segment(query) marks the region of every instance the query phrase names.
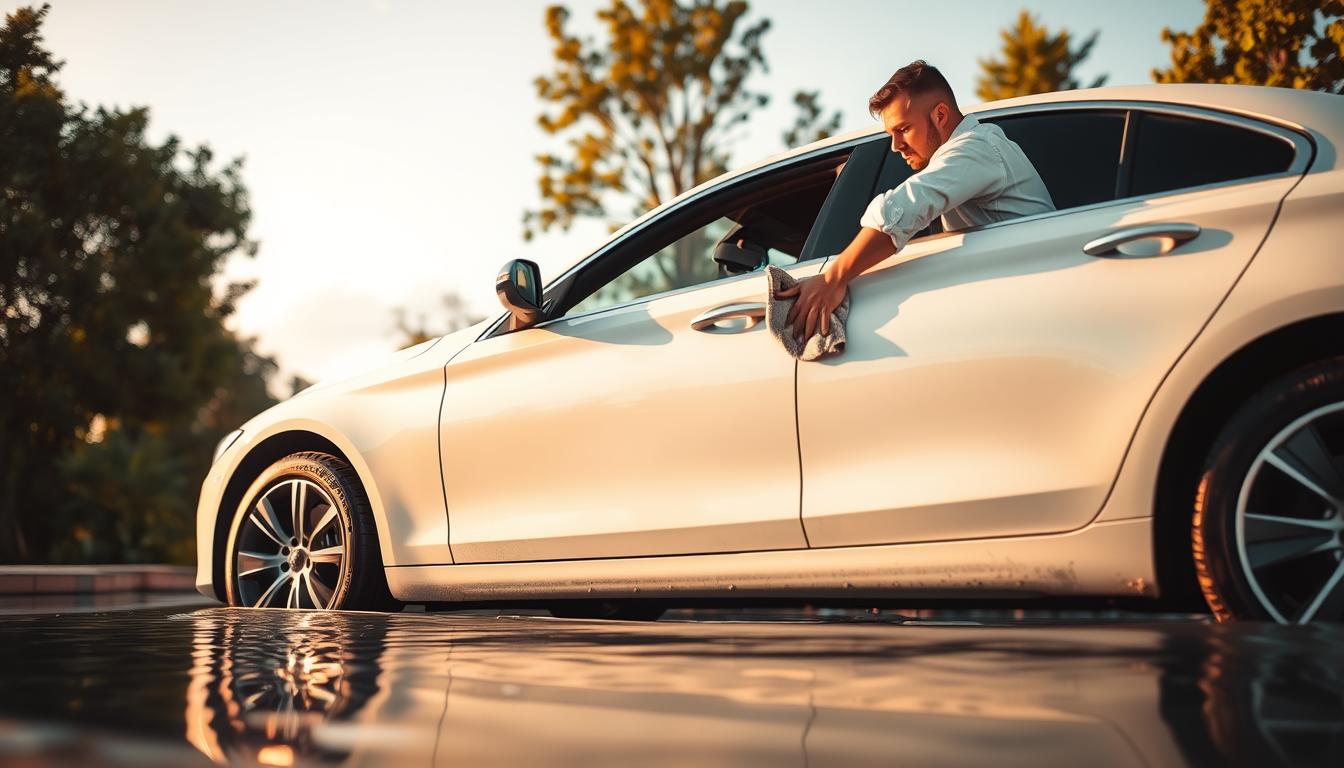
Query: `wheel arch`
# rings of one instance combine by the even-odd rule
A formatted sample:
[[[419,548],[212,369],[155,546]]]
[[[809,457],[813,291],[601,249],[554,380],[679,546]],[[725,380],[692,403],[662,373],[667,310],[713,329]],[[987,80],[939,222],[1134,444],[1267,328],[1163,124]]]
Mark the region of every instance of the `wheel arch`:
[[[1279,376],[1322,357],[1344,353],[1344,311],[1302,319],[1268,332],[1241,346],[1206,375],[1185,402],[1165,442],[1154,491],[1153,548],[1158,582],[1164,601],[1181,608],[1203,608],[1204,604],[1197,583],[1190,549],[1187,545],[1191,520],[1191,507],[1203,463],[1217,436],[1235,411],[1253,394]]]
[[[252,446],[240,460],[226,483],[215,515],[212,554],[213,589],[217,598],[225,602],[225,550],[233,514],[247,490],[266,468],[285,456],[301,451],[318,451],[334,455],[349,464],[358,475],[372,506],[374,495],[359,464],[351,460],[351,455],[326,436],[310,430],[295,428],[269,435]],[[380,515],[374,513],[374,520],[381,541],[383,537]]]

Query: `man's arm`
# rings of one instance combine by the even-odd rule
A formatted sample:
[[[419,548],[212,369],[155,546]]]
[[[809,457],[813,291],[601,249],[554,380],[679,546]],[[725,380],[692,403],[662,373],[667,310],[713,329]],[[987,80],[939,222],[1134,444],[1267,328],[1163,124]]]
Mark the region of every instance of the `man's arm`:
[[[880,230],[863,227],[847,247],[815,278],[801,281],[790,288],[776,292],[777,297],[800,296],[786,316],[786,323],[792,326],[794,337],[800,342],[810,337],[817,328],[823,335],[830,332],[830,314],[843,300],[848,283],[855,277],[894,254],[896,249],[892,239]]]
[[[776,297],[798,296],[786,319],[799,343],[816,333],[828,333],[831,314],[843,299],[849,282],[896,252],[917,232],[943,213],[968,201],[1002,188],[1004,182],[1002,162],[994,148],[985,141],[966,141],[952,147],[897,187],[874,198],[863,215],[861,230],[847,247],[816,277],[801,281],[792,288],[777,293]]]
[[[823,271],[823,275],[828,274],[836,282],[847,284],[868,269],[895,254],[897,250],[891,238],[878,229],[863,227],[851,242]]]

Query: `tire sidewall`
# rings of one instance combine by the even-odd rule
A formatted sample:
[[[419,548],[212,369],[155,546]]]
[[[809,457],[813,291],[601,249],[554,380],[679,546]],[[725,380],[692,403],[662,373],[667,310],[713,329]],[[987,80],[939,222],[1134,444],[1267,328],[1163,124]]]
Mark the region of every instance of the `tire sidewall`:
[[[1195,565],[1200,586],[1215,617],[1221,621],[1234,619],[1273,620],[1272,614],[1262,605],[1252,586],[1242,559],[1237,530],[1237,507],[1243,493],[1249,490],[1248,475],[1261,450],[1284,429],[1303,416],[1322,407],[1344,402],[1344,358],[1336,358],[1301,368],[1273,382],[1239,410],[1218,437],[1200,479],[1195,504],[1192,532]]]
[[[225,580],[227,605],[241,607],[235,579],[237,542],[238,534],[250,511],[261,498],[276,485],[291,479],[303,479],[316,483],[333,500],[343,532],[346,549],[330,609],[337,609],[344,606],[350,594],[359,542],[355,536],[352,519],[351,491],[335,471],[321,459],[309,454],[299,454],[285,457],[269,467],[255,480],[244,495],[242,502],[234,512],[227,539],[225,554]]]

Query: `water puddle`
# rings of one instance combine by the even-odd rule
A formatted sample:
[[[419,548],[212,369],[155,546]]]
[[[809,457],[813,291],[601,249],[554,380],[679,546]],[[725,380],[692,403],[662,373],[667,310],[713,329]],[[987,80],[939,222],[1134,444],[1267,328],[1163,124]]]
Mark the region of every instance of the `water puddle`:
[[[1229,626],[1194,623],[1096,625],[936,626],[849,623],[709,622],[610,623],[444,614],[315,613],[217,608],[161,609],[136,612],[0,617],[0,762],[122,763],[139,765],[199,763],[490,765],[1060,765],[1344,765],[1344,627]]]

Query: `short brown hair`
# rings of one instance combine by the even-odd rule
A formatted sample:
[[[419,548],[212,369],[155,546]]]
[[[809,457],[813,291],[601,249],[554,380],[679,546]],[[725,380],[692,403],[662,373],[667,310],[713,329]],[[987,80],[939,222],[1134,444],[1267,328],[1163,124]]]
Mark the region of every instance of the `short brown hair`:
[[[869,100],[870,115],[876,116],[902,92],[913,97],[927,93],[936,93],[944,98],[953,109],[957,109],[955,97],[947,81],[937,68],[920,59],[897,70],[889,79]]]

